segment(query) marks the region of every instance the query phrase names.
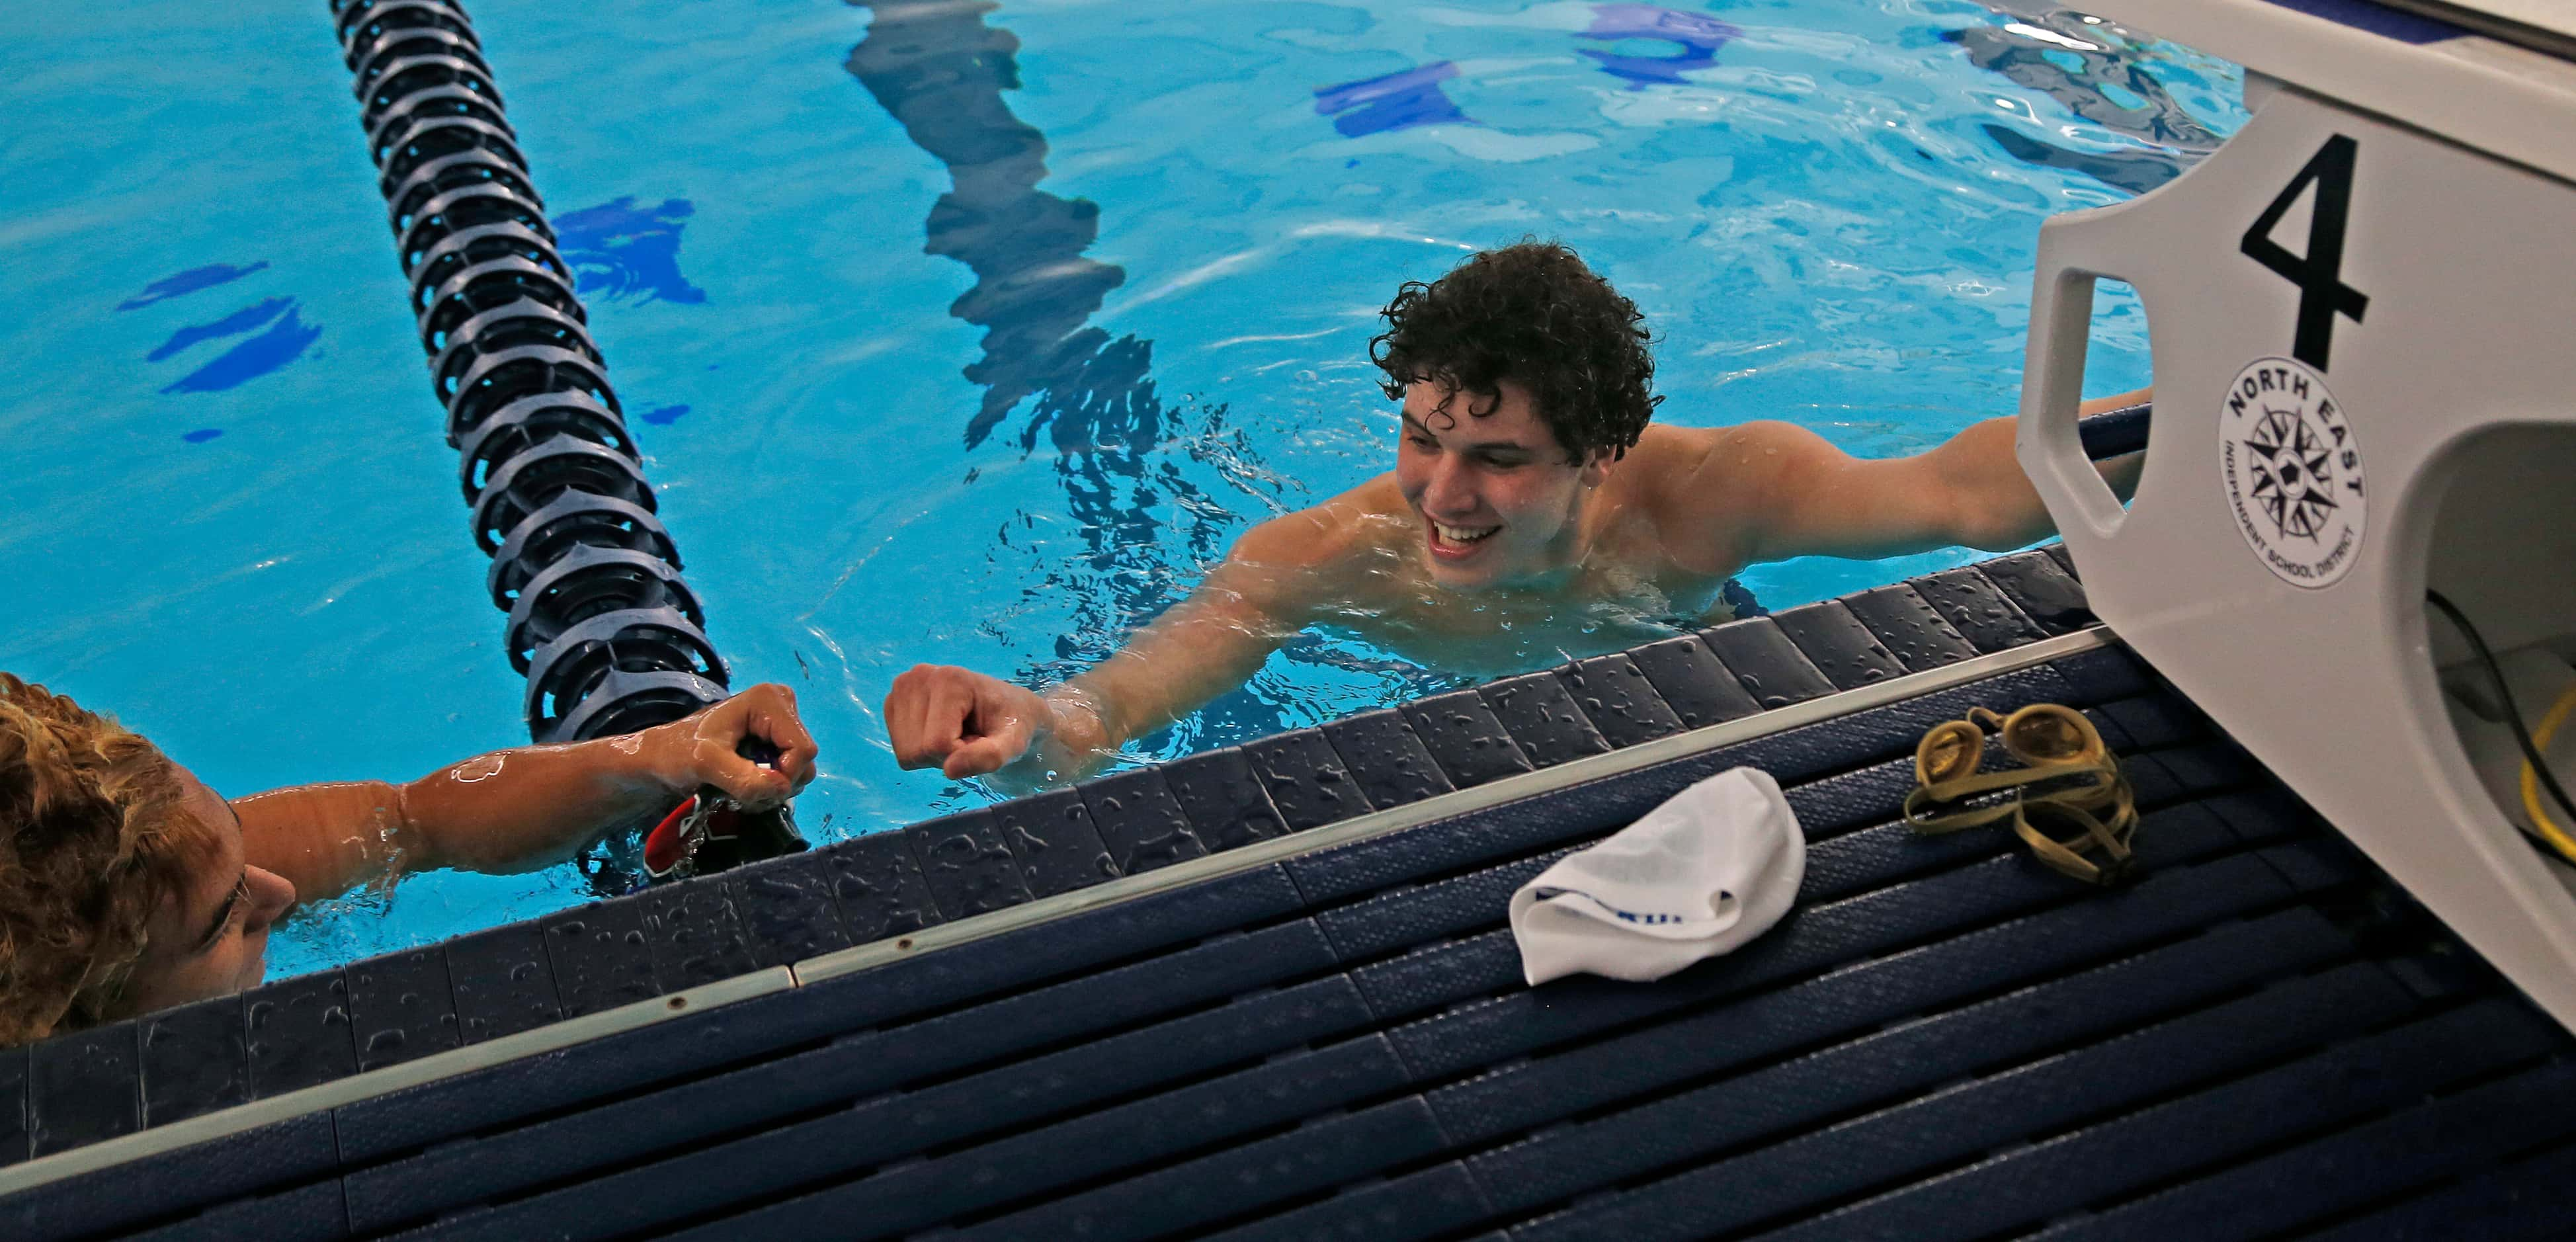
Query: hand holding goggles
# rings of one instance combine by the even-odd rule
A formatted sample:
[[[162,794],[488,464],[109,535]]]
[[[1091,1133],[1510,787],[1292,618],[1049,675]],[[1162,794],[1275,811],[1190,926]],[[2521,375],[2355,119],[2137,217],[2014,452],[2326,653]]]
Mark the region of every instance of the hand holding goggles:
[[[705,786],[671,810],[644,838],[643,861],[651,884],[724,870],[744,862],[803,850],[809,847],[795,827],[790,806],[784,803],[769,811],[751,812],[714,786]],[[773,766],[781,753],[760,738],[745,738],[736,752],[762,766]]]

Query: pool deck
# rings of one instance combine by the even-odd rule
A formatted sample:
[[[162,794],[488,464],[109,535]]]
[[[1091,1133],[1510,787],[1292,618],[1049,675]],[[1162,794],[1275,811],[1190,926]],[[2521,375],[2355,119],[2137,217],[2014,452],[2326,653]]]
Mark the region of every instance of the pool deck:
[[[2576,1220],[2576,1046],[2099,627],[2062,561],[2041,550],[860,839],[0,1055],[0,1235],[607,1237],[628,1235],[1319,1238],[1982,1237],[2526,1236]],[[1649,985],[1577,977],[1526,988],[1503,913],[1515,887],[1699,778],[1744,763],[1772,772],[1799,814],[1811,851],[1798,908],[1752,946]],[[2030,862],[2002,831],[1918,838],[1897,821],[1915,740],[1936,721],[2043,700],[2083,707],[2121,757],[2145,810],[2136,883],[2095,891]]]

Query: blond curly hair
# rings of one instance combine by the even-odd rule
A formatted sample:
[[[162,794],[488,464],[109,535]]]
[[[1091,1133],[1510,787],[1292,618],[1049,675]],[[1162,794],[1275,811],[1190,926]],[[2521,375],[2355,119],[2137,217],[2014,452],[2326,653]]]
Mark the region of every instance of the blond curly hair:
[[[118,1018],[123,987],[146,945],[148,921],[216,855],[215,829],[187,810],[179,770],[154,744],[103,716],[8,673],[0,673],[0,1048]]]

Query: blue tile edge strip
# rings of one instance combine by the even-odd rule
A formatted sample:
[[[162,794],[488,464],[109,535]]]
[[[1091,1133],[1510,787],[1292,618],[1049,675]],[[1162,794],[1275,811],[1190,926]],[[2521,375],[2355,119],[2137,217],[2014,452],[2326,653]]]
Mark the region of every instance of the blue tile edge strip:
[[[1361,780],[1339,765],[1325,730],[1295,730],[1223,752],[1321,756],[1319,769],[1290,775],[1342,790],[1331,817],[1284,815],[1264,786],[1281,775],[1256,763],[1230,777],[1207,825],[1160,788],[1166,773],[1192,772],[1174,787],[1206,788],[1195,769],[1218,763],[1202,755],[1111,773],[1076,786],[829,845],[811,851],[263,986],[247,996],[349,995],[350,985],[393,970],[421,973],[423,953],[445,955],[453,1004],[427,999],[442,1039],[404,1041],[401,1018],[376,1031],[365,1006],[329,1006],[315,1036],[335,1040],[317,1070],[253,1078],[248,1101],[137,1130],[31,1159],[35,1126],[0,1128],[0,1195],[477,1068],[840,975],[1323,847],[1457,814],[2107,644],[2053,550],[2038,548],[1829,601],[1867,630],[1879,653],[1938,652],[1910,668],[1900,655],[1851,666],[1843,649],[1807,651],[1761,617],[1493,683],[1549,678],[1568,686],[1579,720],[1533,722],[1547,735],[1518,736],[1504,717],[1465,701],[1447,722],[1424,719],[1447,695],[1352,719],[1402,745],[1408,778]],[[1679,642],[1695,662],[1738,680],[1759,710],[1694,728],[1662,698],[1651,676],[1625,677],[1612,695],[1583,693],[1604,660],[1634,671],[1638,653]],[[1101,830],[1071,808],[1114,806],[1118,790],[1155,785],[1154,815],[1190,845],[1179,852],[1098,851]],[[1728,651],[1809,662],[1846,661],[1841,693],[1791,699],[1768,694],[1789,670],[1727,664]],[[1532,765],[1571,728],[1610,745]],[[148,1015],[36,1045],[115,1038],[166,1016]],[[193,1072],[198,1058],[167,1048],[138,1068],[138,1080],[162,1064]],[[642,932],[591,937],[564,934],[587,923]],[[488,995],[509,998],[514,1018],[484,1018]],[[23,1109],[33,1119],[41,1104],[30,1075]],[[207,1052],[239,1056],[230,1032]],[[1037,835],[1071,830],[1078,840],[1053,843]],[[1063,866],[1065,844],[1089,865]],[[826,950],[798,960],[784,949]],[[1243,831],[1246,820],[1284,828]]]

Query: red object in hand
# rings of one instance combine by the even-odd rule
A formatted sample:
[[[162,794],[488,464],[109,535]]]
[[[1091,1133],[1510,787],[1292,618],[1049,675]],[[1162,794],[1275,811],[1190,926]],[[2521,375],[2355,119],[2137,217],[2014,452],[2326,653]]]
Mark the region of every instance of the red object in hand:
[[[704,833],[705,816],[697,814],[702,799],[693,795],[675,807],[647,836],[643,851],[645,867],[654,878],[664,877],[689,859]]]
[[[742,813],[738,804],[709,788],[679,804],[646,836],[642,855],[648,874],[656,880],[689,875],[689,865],[701,846],[710,839],[730,839],[738,832]]]
[[[642,862],[654,882],[693,875],[693,860],[707,841],[736,841],[747,828],[766,828],[767,846],[750,857],[764,857],[805,847],[786,806],[756,815],[744,811],[738,802],[710,784],[677,805],[645,837]],[[771,768],[781,752],[758,737],[746,737],[737,745],[737,753],[765,768]],[[738,851],[719,851],[716,863],[718,870],[742,861]]]

